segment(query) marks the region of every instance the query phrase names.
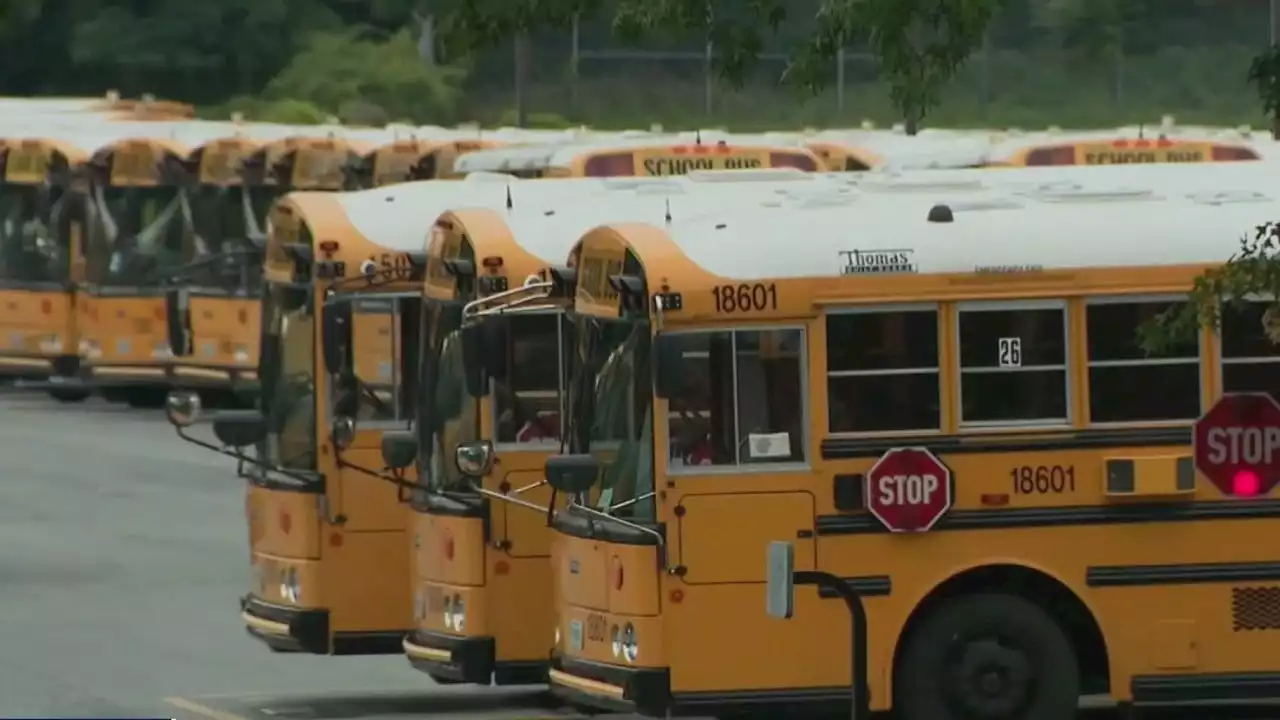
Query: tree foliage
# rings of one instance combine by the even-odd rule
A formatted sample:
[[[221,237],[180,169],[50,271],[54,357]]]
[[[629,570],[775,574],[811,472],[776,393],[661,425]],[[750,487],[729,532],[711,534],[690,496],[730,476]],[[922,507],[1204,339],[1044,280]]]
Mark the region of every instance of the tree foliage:
[[[212,107],[250,96],[279,103],[281,92],[310,92],[288,108],[289,114],[340,114],[343,107],[360,106],[359,116],[403,116],[427,122],[451,116],[449,97],[456,108],[462,67],[467,68],[466,91],[455,113],[495,121],[512,102],[512,37],[528,36],[534,68],[530,82],[546,97],[529,112],[549,111],[582,121],[563,88],[568,77],[568,28],[576,20],[583,49],[616,49],[619,43],[699,55],[710,41],[726,101],[715,106],[740,116],[763,104],[800,108],[814,105],[805,96],[829,85],[835,74],[834,55],[842,48],[861,59],[847,63],[846,89],[858,88],[858,108],[881,108],[883,96],[891,93],[899,119],[917,120],[936,108],[944,88],[947,111],[972,99],[976,72],[963,64],[986,37],[994,44],[979,66],[1009,77],[1010,96],[999,100],[1021,120],[1055,102],[1079,104],[1093,76],[1075,67],[1132,68],[1130,96],[1156,103],[1183,103],[1167,110],[1223,108],[1221,115],[1244,119],[1235,87],[1223,89],[1217,68],[1222,57],[1234,65],[1246,46],[1263,44],[1265,7],[1217,0],[207,0],[198,4],[161,0],[0,0],[0,94],[97,94],[112,87],[131,97],[149,93]],[[584,100],[607,109],[616,104],[654,110],[625,122],[705,122],[700,64],[679,60],[599,61],[583,62]],[[1262,100],[1280,99],[1275,51],[1259,60],[1256,88],[1269,87]],[[295,63],[299,54],[340,77],[338,91],[299,78],[308,66]],[[424,65],[456,63],[431,77],[409,73],[410,45]],[[694,97],[685,119],[657,113],[656,106],[674,106],[687,88]],[[792,103],[772,88],[784,79],[801,92]],[[792,121],[810,123],[829,121],[801,110]],[[1177,81],[1150,76],[1166,65]],[[1123,98],[1116,92],[1114,115],[1123,115]],[[617,88],[623,102],[596,90]],[[324,58],[325,52],[352,53],[352,58]],[[1023,76],[1052,74],[1048,83]],[[771,106],[770,119],[787,115]],[[428,100],[403,97],[421,91]],[[376,98],[350,98],[370,91]]]
[[[1253,233],[1241,238],[1239,250],[1221,267],[1210,269],[1197,278],[1187,303],[1166,311],[1139,328],[1141,346],[1149,352],[1158,352],[1182,342],[1193,341],[1201,327],[1219,328],[1223,306],[1242,306],[1254,297],[1271,298],[1271,304],[1263,318],[1263,331],[1272,342],[1280,344],[1280,222],[1267,222],[1256,227]]]
[[[872,52],[878,69],[911,130],[936,102],[942,89],[981,42],[994,12],[1004,0],[821,0],[811,32],[796,43],[780,79],[815,94],[828,86],[833,78],[836,55],[843,49],[860,42]],[[657,34],[668,38],[673,33],[709,44],[714,49],[713,62],[723,80],[737,86],[758,60],[771,36],[783,25],[813,11],[809,5],[781,0],[620,0],[608,5],[600,0],[452,0],[446,16],[455,51],[473,52],[491,47],[511,37],[559,27],[606,12],[612,12],[612,28],[621,39],[636,42]]]
[[[336,109],[339,116],[347,120],[375,120],[377,114],[371,108],[380,108],[385,115],[380,118],[383,124],[391,117],[410,117],[442,123],[451,122],[460,92],[459,85],[464,72],[456,68],[431,68],[421,63],[414,41],[407,31],[400,31],[383,42],[362,38],[359,31],[349,30],[341,32],[322,32],[311,36],[301,50],[267,86],[263,95],[269,100],[305,99],[320,107]],[[353,119],[352,114],[362,111],[367,116]]]

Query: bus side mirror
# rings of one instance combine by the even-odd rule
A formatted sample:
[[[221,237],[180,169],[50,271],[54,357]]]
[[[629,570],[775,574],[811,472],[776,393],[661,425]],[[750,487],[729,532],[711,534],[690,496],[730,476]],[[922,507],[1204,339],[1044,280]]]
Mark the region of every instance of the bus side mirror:
[[[266,437],[266,424],[264,416],[258,410],[230,410],[219,412],[213,422],[213,431],[216,438],[225,446],[236,448],[244,448],[261,442]]]
[[[654,388],[655,395],[662,398],[669,398],[679,394],[686,380],[688,370],[685,366],[682,344],[677,336],[666,334],[660,334],[655,337],[653,346]]]
[[[418,454],[418,444],[415,432],[411,430],[384,431],[381,442],[381,452],[383,460],[387,468],[393,470],[402,470],[413,464]]]
[[[323,305],[322,320],[323,336],[322,340],[323,360],[326,372],[331,375],[340,374],[344,369],[348,353],[348,347],[351,341],[351,305],[348,301]]]
[[[587,454],[578,455],[557,455],[549,457],[545,465],[545,473],[548,484],[557,491],[572,495],[577,495],[588,492],[597,481],[599,474],[599,464],[594,456]]]
[[[168,344],[171,352],[176,358],[190,355],[192,350],[191,345],[189,299],[189,292],[186,288],[178,287],[170,287],[165,294],[165,303],[168,339]]]

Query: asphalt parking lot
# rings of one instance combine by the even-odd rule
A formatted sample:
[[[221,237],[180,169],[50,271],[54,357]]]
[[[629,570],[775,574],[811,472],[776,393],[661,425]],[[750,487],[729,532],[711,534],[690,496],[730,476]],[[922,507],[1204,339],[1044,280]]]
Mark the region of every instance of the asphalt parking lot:
[[[247,636],[239,623],[237,598],[248,581],[247,538],[243,515],[243,490],[230,461],[178,441],[159,412],[141,412],[95,400],[79,405],[61,405],[38,393],[5,391],[0,396],[0,677],[0,717],[176,717],[212,720],[383,718],[434,716],[440,718],[539,718],[564,716],[548,709],[541,690],[494,691],[463,687],[438,688],[399,657],[335,658],[273,654]]]
[[[239,620],[237,598],[249,580],[247,537],[243,517],[243,485],[234,475],[231,461],[177,440],[160,412],[137,411],[95,400],[79,405],[61,405],[38,393],[0,390],[0,717],[169,717],[190,720],[395,720],[430,716],[443,720],[536,720],[575,717],[554,707],[541,688],[506,690],[437,686],[398,657],[335,658],[274,654],[245,635]],[[1278,718],[1280,707],[1261,707],[1231,711],[1201,709],[1176,713],[1143,713],[1150,720]],[[1115,713],[1094,711],[1086,717],[1109,720]]]

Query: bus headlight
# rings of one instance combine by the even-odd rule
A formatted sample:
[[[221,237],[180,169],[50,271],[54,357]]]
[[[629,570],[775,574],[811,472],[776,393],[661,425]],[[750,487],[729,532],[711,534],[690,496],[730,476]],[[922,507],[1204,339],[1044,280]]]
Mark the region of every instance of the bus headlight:
[[[610,634],[611,638],[611,647],[612,653],[615,659],[620,658],[622,650],[620,630],[617,625],[612,626]]]
[[[460,595],[455,594],[453,597],[453,630],[460,633],[464,630],[465,622],[465,611],[464,602]]]
[[[623,629],[620,643],[623,657],[629,662],[635,662],[638,656],[638,644],[636,638],[635,628],[630,622]]]
[[[284,570],[281,576],[280,593],[283,598],[292,603],[299,603],[300,595],[300,582],[298,576],[297,569],[291,567]]]
[[[486,440],[462,442],[456,449],[455,454],[456,464],[460,472],[471,477],[482,477],[488,474],[494,462],[494,447],[491,441]]]
[[[249,363],[249,351],[243,346],[236,346],[233,355],[234,361],[238,363]]]
[[[163,359],[172,358],[173,356],[171,349],[167,341],[156,343],[151,354],[154,359]]]
[[[553,644],[557,648],[561,646],[561,631],[558,623],[554,629],[554,633]]]
[[[49,354],[57,354],[62,352],[63,346],[62,339],[57,335],[49,335],[40,342],[40,349],[42,353]]]

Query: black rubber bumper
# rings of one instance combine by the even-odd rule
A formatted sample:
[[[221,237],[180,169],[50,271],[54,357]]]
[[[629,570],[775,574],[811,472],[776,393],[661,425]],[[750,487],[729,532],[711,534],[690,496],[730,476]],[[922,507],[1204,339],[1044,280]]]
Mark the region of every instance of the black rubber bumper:
[[[662,718],[672,706],[669,671],[664,668],[631,668],[552,655],[550,668],[573,676],[617,687],[623,689],[621,698],[608,697],[551,680],[550,689],[554,695],[572,704],[594,708],[609,712],[638,713]]]
[[[324,609],[301,609],[267,603],[251,595],[246,595],[240,600],[242,616],[248,633],[276,651],[329,655],[389,655],[402,653],[401,640],[405,631],[342,632],[331,635],[329,611]]]

